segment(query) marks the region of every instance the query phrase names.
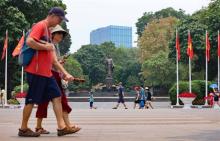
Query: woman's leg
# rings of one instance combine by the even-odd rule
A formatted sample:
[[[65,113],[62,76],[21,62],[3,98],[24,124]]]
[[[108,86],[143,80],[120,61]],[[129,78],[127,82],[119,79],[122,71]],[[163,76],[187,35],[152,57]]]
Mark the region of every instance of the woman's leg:
[[[152,103],[153,102],[149,101],[149,106],[153,109]]]
[[[50,132],[46,130],[42,127],[42,124],[43,118],[47,118],[47,110],[49,102],[45,102],[43,103],[38,105],[37,112],[36,111],[37,124],[35,130],[37,132],[41,134],[49,134]]]
[[[134,101],[134,105],[133,109],[137,108],[136,107],[136,103]]]
[[[36,114],[37,122],[36,129],[38,129],[42,128],[42,124],[43,118],[47,118],[47,110],[49,102],[45,102],[43,103],[38,105],[37,111]]]

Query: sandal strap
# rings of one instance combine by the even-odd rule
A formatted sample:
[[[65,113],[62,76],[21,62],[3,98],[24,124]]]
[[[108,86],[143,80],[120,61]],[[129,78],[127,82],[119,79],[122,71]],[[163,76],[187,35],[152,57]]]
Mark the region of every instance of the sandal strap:
[[[40,132],[42,134],[49,134],[49,131],[48,131],[41,127],[42,128],[35,128],[36,132]]]

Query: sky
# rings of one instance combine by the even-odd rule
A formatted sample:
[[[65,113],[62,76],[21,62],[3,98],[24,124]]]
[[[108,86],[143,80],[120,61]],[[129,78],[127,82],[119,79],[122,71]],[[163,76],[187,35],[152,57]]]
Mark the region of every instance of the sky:
[[[75,52],[82,46],[90,43],[90,33],[91,31],[101,27],[105,27],[109,25],[114,25],[127,26],[132,27],[132,41],[135,48],[137,39],[136,28],[135,23],[137,22],[138,18],[142,17],[144,12],[155,12],[168,7],[172,7],[176,10],[183,9],[187,14],[191,14],[199,10],[203,7],[207,7],[210,0],[62,0],[67,6],[67,13],[66,17],[70,20],[67,24],[71,37],[72,43],[70,50],[71,54]]]

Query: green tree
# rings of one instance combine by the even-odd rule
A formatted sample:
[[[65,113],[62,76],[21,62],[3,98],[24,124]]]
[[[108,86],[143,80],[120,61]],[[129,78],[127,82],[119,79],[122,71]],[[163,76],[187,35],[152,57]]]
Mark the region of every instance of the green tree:
[[[152,56],[153,57],[145,61],[142,65],[142,76],[144,77],[145,83],[146,85],[151,86],[159,86],[167,88],[172,85],[175,81],[176,75],[174,75],[176,71],[175,69],[175,65],[174,63],[169,61],[167,53],[160,51],[160,52]]]
[[[122,47],[116,48],[114,44],[110,42],[106,42],[100,45],[90,45],[82,46],[74,55],[74,56],[79,62],[82,66],[83,71],[86,76],[87,74],[90,80],[92,86],[98,83],[103,83],[105,82],[106,74],[106,68],[105,59],[110,56],[113,60],[113,62],[115,67],[113,72],[113,76],[115,84],[116,84],[121,81],[127,87],[131,86],[131,83],[127,82],[130,81],[132,77],[139,81],[139,74],[141,69],[141,65],[138,61],[138,53],[137,48],[126,48]]]
[[[32,24],[46,17],[48,11],[51,7],[58,6],[62,7],[66,10],[66,7],[62,2],[61,0],[1,0],[0,3],[0,19],[1,23],[0,28],[0,46],[3,46],[3,42],[5,35],[5,30],[8,29],[9,36],[8,57],[8,94],[10,94],[10,91],[16,86],[20,84],[20,76],[21,68],[22,67],[18,66],[17,59],[11,57],[12,52],[17,44],[18,40],[21,36],[23,30],[28,30]],[[4,61],[0,61],[0,87],[3,88],[4,86]],[[63,48],[67,48],[61,53],[65,53],[69,50],[70,44],[70,39],[69,37],[65,43],[66,43]]]
[[[86,80],[86,82],[82,84],[75,82],[70,82],[68,86],[68,89],[71,91],[75,91],[81,88],[88,88],[89,86],[89,81],[88,77],[83,75],[83,71],[79,62],[72,56],[70,56],[66,61],[64,67],[69,73],[75,77],[80,78],[82,78]]]
[[[153,19],[154,19],[154,15],[153,12],[145,12],[141,18],[139,18],[137,23],[136,24],[137,30],[136,34],[138,34],[138,37],[141,37],[144,30],[148,23],[149,22]]]
[[[165,9],[163,9],[154,13],[152,12],[145,12],[141,18],[139,18],[137,24],[136,22],[137,32],[138,36],[141,37],[143,32],[145,28],[148,24],[149,23],[154,20],[156,20],[169,17],[174,17],[178,19],[183,19],[187,17],[187,16],[189,16],[184,13],[186,12],[181,9],[178,10],[180,11],[177,11],[170,7],[169,7]]]
[[[169,50],[169,42],[170,38],[174,35],[175,29],[177,23],[177,19],[172,17],[167,17],[169,18],[158,19],[160,20],[155,20],[149,23],[147,27],[145,29],[143,35],[139,38],[138,43],[140,55],[139,57],[141,62],[143,62],[147,59],[151,58],[153,54],[154,55],[156,54],[160,51],[168,52]]]
[[[65,39],[61,41],[59,45],[60,47],[60,51],[61,55],[63,55],[69,52],[71,44],[72,44],[71,39],[70,33],[69,35],[68,35],[64,38]],[[69,29],[67,27],[66,23],[64,22],[63,21],[62,26],[69,34]]]
[[[105,42],[99,46],[101,47],[101,48],[105,54],[106,58],[107,57],[113,58],[114,57],[116,48],[114,43],[110,42]]]
[[[184,20],[178,25],[178,31],[180,43],[181,55],[181,62],[188,64],[188,57],[187,53],[188,41],[188,30],[190,30],[190,32],[192,40],[192,44],[194,55],[194,57],[192,61],[192,66],[193,72],[198,72],[204,70],[205,58],[205,29],[207,29],[207,26],[203,24],[199,23],[197,19],[193,17],[191,17]],[[169,46],[170,50],[170,52],[169,56],[174,60],[175,60],[176,53],[175,44],[175,37],[173,36]],[[203,76],[202,78],[199,79],[203,79]]]
[[[130,78],[134,78],[138,81],[135,81],[136,85],[140,84],[141,82],[140,78],[141,66],[140,62],[138,60],[138,49],[136,48],[126,48],[122,47],[120,48],[116,48],[115,53],[113,59],[115,66],[114,72],[113,75],[115,82],[117,83],[121,81],[126,86],[124,87],[129,87],[134,83],[130,82],[128,82],[132,79]]]
[[[23,13],[24,13],[26,20],[27,18],[28,23],[32,24],[37,22],[43,19],[47,16],[49,10],[53,7],[61,7],[65,10],[67,5],[63,4],[62,0],[8,0],[9,5],[13,6],[14,7],[19,8],[17,9]]]
[[[94,85],[98,83],[106,81],[105,80],[106,75],[105,62],[105,54],[100,46],[96,45],[83,45],[75,54],[74,52],[74,56],[78,61],[81,64],[84,74],[89,76],[89,78],[91,81],[92,85]]]
[[[66,9],[66,5],[62,3],[62,0],[8,0],[9,4],[15,7],[25,15],[25,17],[30,24],[29,28],[33,23],[37,23],[39,21],[43,19],[47,16],[49,10],[53,7],[61,7],[65,10]],[[71,45],[71,38],[72,37],[68,36],[60,43],[60,51],[62,55],[68,52]],[[62,27],[66,30],[69,31],[66,25],[66,23],[62,23]],[[26,30],[28,30],[28,28],[23,28]]]
[[[0,46],[3,47],[4,42],[5,34],[6,29],[8,29],[9,42],[8,47],[8,90],[8,94],[10,98],[10,92],[13,88],[13,87],[17,85],[19,81],[20,73],[18,73],[14,70],[16,70],[19,72],[21,71],[20,67],[17,64],[17,60],[12,58],[11,55],[12,52],[17,43],[17,39],[21,37],[20,36],[22,33],[22,28],[27,27],[28,25],[28,23],[25,18],[24,14],[20,12],[17,8],[12,6],[8,4],[8,1],[1,1],[0,4],[0,22],[1,20],[0,29]],[[5,60],[4,60],[0,62],[0,87],[3,88],[4,88],[5,72],[4,70],[5,66]],[[2,53],[2,49],[1,50],[1,55]]]
[[[211,56],[209,64],[208,79],[211,80],[215,79],[217,76],[217,32],[220,28],[220,23],[219,25],[220,20],[219,15],[218,17],[220,11],[219,9],[220,1],[218,0],[213,0],[209,5],[209,6],[200,10],[184,20],[182,20],[178,26],[179,36],[180,36],[181,48],[181,55],[182,53],[181,61],[187,64],[188,62],[188,56],[186,55],[187,41],[187,30],[190,30],[192,38],[193,44],[193,48],[195,56],[193,61],[194,65],[192,69],[193,69],[193,75],[195,75],[199,74],[200,78],[196,77],[199,79],[204,79],[204,74],[202,77],[201,73],[204,73],[205,65],[205,35],[206,29],[208,32],[211,45],[210,57]],[[171,51],[169,57],[171,58],[175,58],[175,38],[173,38],[170,43],[170,47],[169,45]]]
[[[134,86],[140,86],[141,85],[140,78],[136,76],[131,75],[129,76],[128,76],[126,84],[127,88],[132,89],[133,89]]]

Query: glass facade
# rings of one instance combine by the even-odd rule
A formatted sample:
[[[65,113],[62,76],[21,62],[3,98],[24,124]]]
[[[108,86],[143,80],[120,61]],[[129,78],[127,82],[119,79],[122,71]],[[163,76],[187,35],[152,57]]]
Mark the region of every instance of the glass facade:
[[[96,29],[91,32],[90,33],[90,44],[95,44],[99,45],[105,42],[106,42],[110,41],[114,43],[116,47],[122,46],[123,47],[128,47],[128,48],[132,47],[132,27],[120,26],[111,25],[106,27]]]

